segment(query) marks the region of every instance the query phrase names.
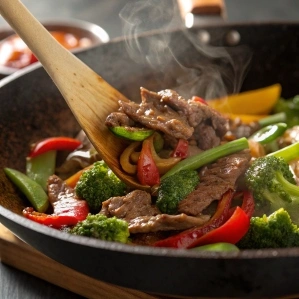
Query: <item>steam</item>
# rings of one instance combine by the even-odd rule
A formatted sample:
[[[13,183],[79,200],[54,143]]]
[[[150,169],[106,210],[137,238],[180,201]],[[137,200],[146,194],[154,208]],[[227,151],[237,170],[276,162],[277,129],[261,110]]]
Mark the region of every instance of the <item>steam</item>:
[[[131,58],[137,63],[145,64],[153,69],[162,73],[165,72],[165,76],[171,76],[167,71],[170,65],[180,69],[175,74],[176,77],[174,86],[165,86],[165,88],[171,88],[175,90],[185,97],[189,98],[193,95],[197,95],[207,99],[222,97],[230,93],[235,93],[239,92],[251,60],[251,52],[246,46],[222,47],[218,47],[206,44],[206,40],[186,28],[180,16],[177,5],[176,0],[140,0],[128,3],[121,11],[120,16],[123,22],[123,34],[125,38],[127,50]],[[173,35],[166,33],[177,28],[182,29],[187,39],[200,54],[199,59],[193,62],[192,66],[186,66],[179,60],[179,56],[188,55],[187,43],[175,42],[171,39]],[[147,31],[154,31],[159,30],[160,34],[148,34],[146,45],[140,42],[139,35]]]

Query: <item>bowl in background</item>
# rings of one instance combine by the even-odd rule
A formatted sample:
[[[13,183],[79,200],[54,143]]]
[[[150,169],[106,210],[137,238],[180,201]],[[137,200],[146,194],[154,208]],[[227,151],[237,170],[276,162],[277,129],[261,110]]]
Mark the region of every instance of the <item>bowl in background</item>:
[[[70,50],[75,53],[84,49],[88,49],[109,41],[109,36],[107,32],[101,27],[93,23],[85,21],[73,19],[54,19],[48,20],[41,21],[47,30],[51,32],[62,33],[67,33],[71,35],[79,41],[78,46],[72,47]],[[13,30],[9,27],[3,27],[0,31],[0,45],[7,41],[11,41],[15,37],[17,37]],[[0,79],[12,74],[25,67],[9,67],[4,65],[0,63]],[[37,60],[35,59],[30,62],[26,63],[26,67],[36,62]]]

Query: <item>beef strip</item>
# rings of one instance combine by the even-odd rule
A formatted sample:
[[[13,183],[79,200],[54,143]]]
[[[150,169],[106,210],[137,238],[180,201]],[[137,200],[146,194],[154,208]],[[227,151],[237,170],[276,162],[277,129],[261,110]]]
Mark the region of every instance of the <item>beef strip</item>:
[[[193,99],[186,100],[173,90],[166,89],[156,93],[141,87],[141,104],[130,102],[120,101],[120,110],[126,114],[136,122],[152,129],[160,131],[177,139],[196,140],[197,146],[201,149],[205,150],[213,147],[219,145],[221,140],[227,131],[227,127],[228,119],[207,105]],[[209,136],[208,140],[205,136]]]
[[[215,146],[220,144],[221,140],[221,138],[217,135],[215,129],[210,126],[204,123],[202,123],[197,126],[196,127],[194,132],[193,137],[196,141],[196,142],[202,150],[206,150],[214,147]]]
[[[142,102],[139,104],[132,102],[120,101],[121,110],[127,114],[130,118],[146,127],[163,132],[177,138],[189,139],[192,135],[194,130],[188,123],[187,119],[181,112],[173,110],[171,107],[165,104],[161,101],[161,97],[157,93],[148,91],[144,88],[141,88],[141,96]]]
[[[112,197],[102,203],[102,208],[100,212],[108,217],[112,217],[114,216],[121,219],[128,221],[137,217],[142,216],[153,216],[161,213],[158,208],[154,205],[152,205],[151,199],[151,195],[144,191],[138,190],[134,190],[126,195],[117,197]]]
[[[133,120],[128,117],[125,113],[121,112],[111,112],[113,113],[109,114],[107,118],[106,117],[105,125],[109,127],[124,126],[134,126],[135,124]]]
[[[77,199],[73,188],[69,187],[61,178],[56,175],[53,175],[48,178],[48,192],[49,202],[53,205],[58,201],[62,200],[73,199]]]
[[[134,190],[125,196],[117,197],[113,197],[103,202],[100,213],[108,217],[116,217],[124,220],[129,223],[129,229],[130,233],[145,233],[161,231],[176,230],[182,230],[196,226],[199,226],[205,223],[209,218],[209,216],[192,217],[184,214],[176,215],[172,215],[162,214],[156,206],[152,204],[150,194],[144,191],[138,190]]]
[[[185,230],[197,226],[201,226],[208,221],[210,217],[207,215],[202,215],[198,217],[194,217],[181,213],[182,214],[175,215],[161,214],[154,216],[141,216],[133,219],[129,221],[129,229],[130,233],[145,233],[161,231],[181,230]]]
[[[198,215],[215,200],[219,200],[228,189],[235,189],[238,178],[244,174],[249,165],[251,159],[250,150],[244,150],[217,160],[216,162],[203,169],[200,176],[200,182],[195,190],[191,193],[179,203],[178,212],[194,216]]]

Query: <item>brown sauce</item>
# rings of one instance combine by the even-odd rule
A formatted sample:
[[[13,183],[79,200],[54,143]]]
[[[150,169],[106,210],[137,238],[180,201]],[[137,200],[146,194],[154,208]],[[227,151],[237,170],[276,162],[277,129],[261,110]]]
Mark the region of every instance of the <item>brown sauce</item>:
[[[0,44],[0,65],[7,67],[15,68],[20,69],[25,67],[33,63],[38,61],[37,59],[20,37],[17,35],[12,35],[12,36],[4,40]],[[87,47],[91,44],[91,40],[88,38],[82,38],[70,33],[65,32],[61,31],[49,31],[59,43],[69,50],[77,48]]]

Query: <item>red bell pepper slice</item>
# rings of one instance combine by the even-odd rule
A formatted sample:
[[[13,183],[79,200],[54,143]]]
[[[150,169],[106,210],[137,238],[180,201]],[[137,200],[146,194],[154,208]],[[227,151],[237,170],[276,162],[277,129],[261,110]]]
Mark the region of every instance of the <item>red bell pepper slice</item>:
[[[250,224],[250,218],[243,209],[237,206],[232,215],[223,225],[215,229],[210,231],[197,240],[195,246],[199,246],[203,245],[216,243],[223,242],[234,244],[241,240],[241,239],[247,232],[249,228]]]
[[[208,105],[208,103],[203,99],[202,98],[197,96],[193,96],[192,99],[193,101],[197,101],[205,105]]]
[[[183,159],[187,157],[189,144],[187,140],[181,139],[179,139],[175,149],[174,150],[171,155],[173,157],[179,157]]]
[[[51,137],[40,141],[33,145],[33,146],[30,153],[29,152],[28,158],[32,158],[37,156],[43,153],[47,152],[51,150],[67,150],[72,151],[76,149],[80,146],[81,146],[82,142],[76,139],[68,137]]]
[[[242,210],[247,214],[249,218],[251,218],[254,212],[255,207],[255,203],[253,195],[251,192],[246,190],[247,191],[243,191],[243,202],[241,206]]]
[[[32,207],[28,207],[23,210],[23,215],[27,218],[34,221],[44,225],[52,227],[58,229],[62,228],[66,226],[71,226],[75,225],[80,221],[85,220],[89,212],[89,208],[87,202],[84,200],[78,200],[70,198],[66,200],[61,200],[54,203],[54,214],[48,214],[36,212]]]
[[[142,144],[142,148],[137,164],[137,176],[139,180],[142,185],[146,185],[153,186],[160,183],[160,176],[159,171],[154,161],[153,156],[151,150],[151,142],[149,139],[145,139]]]
[[[191,248],[196,246],[199,240],[202,236],[206,234],[210,231],[220,226],[227,221],[232,200],[234,193],[232,190],[228,190],[222,197],[218,204],[216,211],[210,220],[204,225],[200,227],[197,227],[186,230],[178,234],[156,242],[155,241],[154,246],[159,247],[187,248]]]
[[[255,207],[255,203],[253,195],[250,191],[246,190],[246,191],[239,192],[235,194],[234,198],[241,196],[243,196],[242,201],[241,209],[247,214],[249,218],[251,218],[254,212]],[[234,208],[231,208],[229,213],[231,216],[234,212],[236,208],[237,207],[233,207]]]

